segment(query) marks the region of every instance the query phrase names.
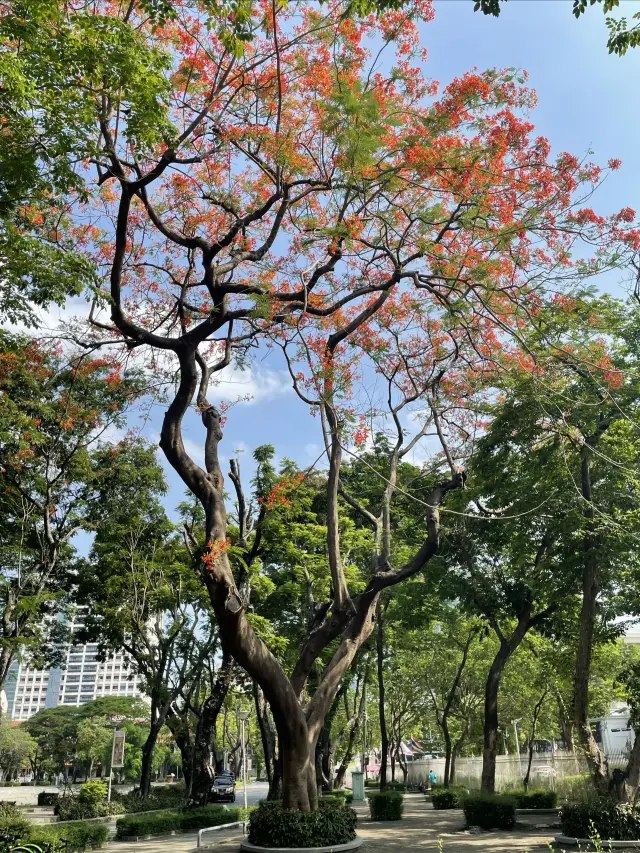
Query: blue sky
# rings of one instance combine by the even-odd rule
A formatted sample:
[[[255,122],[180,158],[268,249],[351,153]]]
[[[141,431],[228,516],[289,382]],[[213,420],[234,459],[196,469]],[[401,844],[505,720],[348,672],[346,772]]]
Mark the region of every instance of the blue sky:
[[[430,51],[425,73],[444,84],[476,65],[479,69],[515,66],[529,71],[529,84],[538,91],[539,107],[530,114],[538,132],[549,139],[555,152],[566,150],[579,156],[592,149],[594,159],[604,165],[610,157],[621,157],[624,166],[607,179],[592,203],[599,212],[608,213],[627,205],[640,210],[639,84],[640,80],[640,47],[621,58],[607,54],[607,30],[601,8],[592,8],[577,22],[571,12],[572,0],[509,0],[498,19],[473,12],[473,0],[435,0],[436,20],[422,26],[422,43]],[[230,456],[240,449],[247,489],[252,470],[251,451],[259,444],[272,443],[280,457],[289,456],[305,466],[313,462],[320,452],[319,422],[293,394],[281,364],[267,360],[255,363],[251,371],[227,375],[217,393],[218,398],[232,399],[249,392],[255,399],[235,406],[229,413],[222,448],[225,474]],[[203,429],[195,415],[190,415],[185,424],[185,442],[198,461],[202,458]],[[171,507],[181,500],[184,488],[172,471],[167,472],[172,491],[166,504]],[[143,434],[156,441],[162,409],[157,406]],[[601,282],[606,289],[622,294],[623,276],[616,274]],[[621,0],[622,13],[629,19],[640,7],[640,2]]]

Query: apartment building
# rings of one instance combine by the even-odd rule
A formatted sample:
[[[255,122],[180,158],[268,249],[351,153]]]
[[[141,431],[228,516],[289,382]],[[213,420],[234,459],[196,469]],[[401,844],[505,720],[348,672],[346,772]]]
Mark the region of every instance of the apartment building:
[[[16,661],[11,668],[5,687],[8,717],[22,722],[44,708],[51,708],[61,705],[77,705],[106,696],[136,697],[141,695],[139,678],[133,674],[125,655],[113,654],[103,661],[97,659],[97,645],[70,645],[66,651],[63,667],[39,670]],[[83,608],[79,608],[69,626],[73,633],[83,626]]]

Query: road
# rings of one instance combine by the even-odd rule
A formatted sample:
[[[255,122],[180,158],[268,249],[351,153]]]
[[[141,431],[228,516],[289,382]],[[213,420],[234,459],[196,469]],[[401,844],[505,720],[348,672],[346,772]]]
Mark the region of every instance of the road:
[[[249,784],[247,790],[247,805],[256,805],[261,799],[266,799],[268,791],[268,783],[264,782],[254,782]],[[238,787],[236,791],[236,801],[234,805],[241,806],[244,804],[243,793],[242,787]]]
[[[42,791],[60,792],[55,786],[29,786],[16,787],[0,787],[0,801],[14,802],[18,805],[36,805],[38,794]],[[255,805],[259,800],[267,798],[268,786],[267,782],[254,782],[248,784],[247,795],[248,805]],[[239,786],[236,797],[236,805],[243,805],[243,790]],[[131,786],[113,786],[118,790],[126,791],[131,790]],[[77,793],[79,786],[74,786],[74,792]]]

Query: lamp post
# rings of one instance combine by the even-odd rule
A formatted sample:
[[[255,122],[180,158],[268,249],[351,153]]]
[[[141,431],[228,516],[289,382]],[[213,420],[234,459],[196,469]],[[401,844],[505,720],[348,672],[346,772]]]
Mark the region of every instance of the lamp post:
[[[238,710],[237,714],[238,718],[241,723],[241,740],[242,762],[242,771],[244,794],[244,808],[247,809],[247,771],[246,760],[245,737],[245,723],[248,719],[250,715],[250,711],[244,711]]]

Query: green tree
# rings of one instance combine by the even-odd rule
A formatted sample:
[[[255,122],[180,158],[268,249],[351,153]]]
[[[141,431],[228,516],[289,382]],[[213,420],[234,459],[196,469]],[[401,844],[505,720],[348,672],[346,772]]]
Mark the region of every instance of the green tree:
[[[140,786],[141,797],[148,797],[155,745],[172,707],[182,695],[191,693],[200,679],[206,662],[212,657],[217,643],[217,635],[211,620],[203,585],[193,569],[192,560],[183,540],[168,519],[160,499],[167,489],[154,450],[143,443],[131,441],[122,448],[118,465],[112,467],[112,476],[105,479],[93,510],[96,533],[89,559],[82,565],[77,588],[78,600],[91,605],[82,638],[99,642],[103,651],[118,650],[126,653],[143,682],[143,688],[151,700],[149,712],[150,724],[147,741],[143,747]],[[111,457],[112,449],[105,449],[105,463]]]
[[[0,766],[4,779],[9,780],[19,775],[22,770],[30,765],[34,759],[37,747],[36,741],[24,729],[12,726],[4,719],[0,725]]]
[[[0,613],[0,688],[4,683],[15,653],[40,653],[48,647],[55,654],[54,640],[58,623],[50,618],[62,604],[64,591],[70,587],[74,549],[71,542],[76,532],[93,529],[92,506],[108,487],[99,485],[117,463],[119,445],[106,447],[103,440],[108,429],[123,426],[125,412],[141,391],[136,374],[124,379],[116,359],[94,357],[88,353],[66,353],[45,342],[0,332],[0,459]]]

